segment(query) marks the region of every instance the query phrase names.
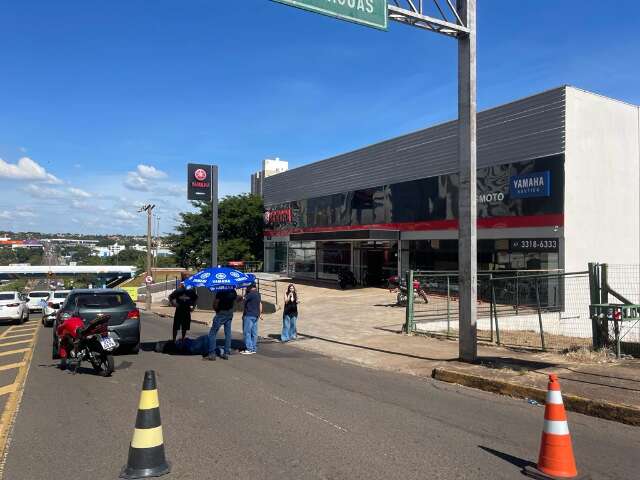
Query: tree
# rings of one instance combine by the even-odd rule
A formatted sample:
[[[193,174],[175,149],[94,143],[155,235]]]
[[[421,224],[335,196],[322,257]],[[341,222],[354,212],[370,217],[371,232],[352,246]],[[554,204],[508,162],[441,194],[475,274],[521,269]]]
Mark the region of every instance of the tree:
[[[219,204],[219,236],[218,255],[220,264],[232,260],[261,260],[263,255],[263,205],[261,197],[247,194],[225,197]],[[211,251],[211,202],[191,202],[197,210],[193,212],[184,212],[180,213],[181,222],[176,228],[177,233],[169,238],[169,242],[179,264],[186,268],[193,267],[198,268],[210,265]]]

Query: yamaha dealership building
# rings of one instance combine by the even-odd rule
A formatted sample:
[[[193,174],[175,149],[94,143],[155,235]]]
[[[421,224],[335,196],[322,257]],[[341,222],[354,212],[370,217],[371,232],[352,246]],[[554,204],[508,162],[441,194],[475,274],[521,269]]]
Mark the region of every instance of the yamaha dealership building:
[[[477,131],[478,270],[547,270],[584,271],[590,261],[631,264],[640,264],[640,107],[574,88],[564,86],[478,113]],[[281,173],[264,180],[265,224],[265,271],[280,272],[296,277],[334,280],[341,269],[352,270],[358,279],[371,285],[410,268],[429,271],[458,270],[457,228],[459,180],[457,150],[457,122],[452,121]]]

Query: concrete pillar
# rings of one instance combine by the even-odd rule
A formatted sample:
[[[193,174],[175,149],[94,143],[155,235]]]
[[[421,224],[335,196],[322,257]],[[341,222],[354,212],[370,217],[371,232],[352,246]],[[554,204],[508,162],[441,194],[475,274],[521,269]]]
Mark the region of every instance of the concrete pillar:
[[[476,0],[457,0],[457,6],[460,17],[470,30],[470,34],[458,36],[458,91],[459,113],[458,125],[459,142],[458,149],[460,180],[460,186],[458,212],[459,224],[459,283],[460,287],[459,316],[459,355],[461,360],[471,362],[477,360],[477,229],[476,218],[477,214],[476,199]]]

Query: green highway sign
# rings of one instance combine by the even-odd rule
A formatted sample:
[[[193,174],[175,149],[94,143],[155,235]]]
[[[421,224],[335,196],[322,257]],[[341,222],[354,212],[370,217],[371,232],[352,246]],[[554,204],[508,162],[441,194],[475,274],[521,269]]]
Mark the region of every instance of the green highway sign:
[[[384,30],[387,30],[387,0],[272,0],[280,3],[300,8],[364,25]]]

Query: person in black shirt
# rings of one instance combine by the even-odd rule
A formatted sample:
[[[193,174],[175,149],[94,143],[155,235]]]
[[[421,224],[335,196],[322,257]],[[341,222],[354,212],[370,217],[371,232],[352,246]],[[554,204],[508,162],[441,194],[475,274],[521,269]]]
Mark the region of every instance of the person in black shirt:
[[[237,294],[235,289],[225,289],[216,292],[213,306],[216,313],[209,333],[209,353],[206,359],[212,361],[216,361],[216,339],[218,331],[223,325],[225,338],[224,347],[224,353],[220,356],[227,361],[230,353],[232,335],[231,328],[235,303],[237,299]]]
[[[290,284],[287,289],[285,296],[285,302],[283,312],[283,325],[281,337],[281,342],[287,342],[291,340],[295,340],[297,338],[298,298],[297,292],[294,285]]]
[[[182,340],[184,340],[186,333],[190,328],[191,318],[191,312],[195,307],[197,300],[197,292],[193,289],[186,289],[183,282],[181,282],[178,288],[170,294],[169,299],[170,304],[175,307],[173,326],[173,341],[175,342],[178,330],[181,330]]]

